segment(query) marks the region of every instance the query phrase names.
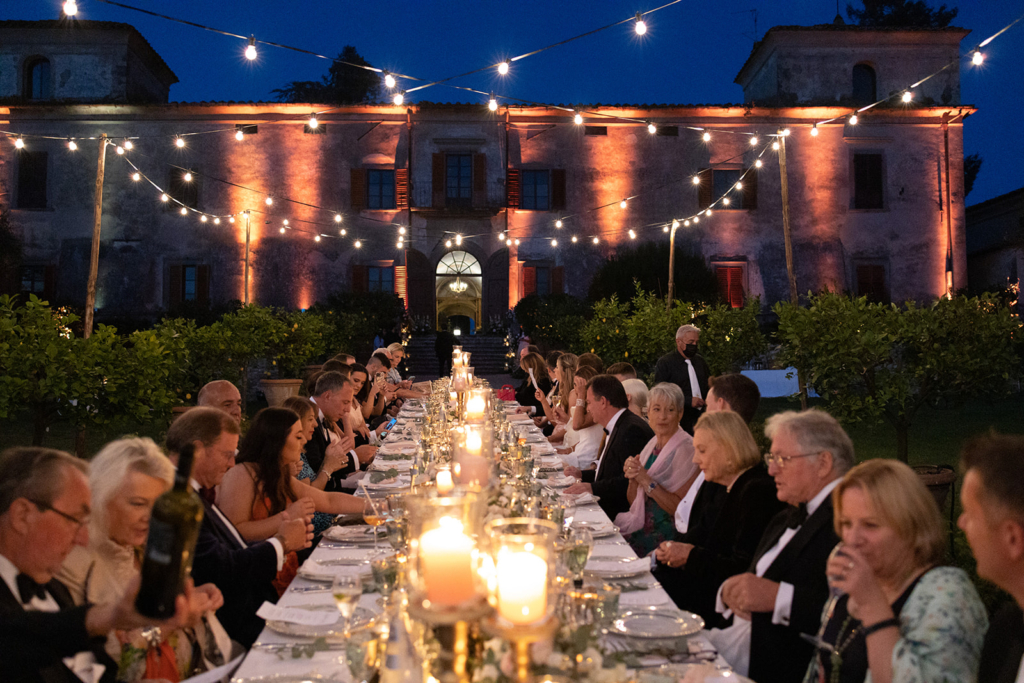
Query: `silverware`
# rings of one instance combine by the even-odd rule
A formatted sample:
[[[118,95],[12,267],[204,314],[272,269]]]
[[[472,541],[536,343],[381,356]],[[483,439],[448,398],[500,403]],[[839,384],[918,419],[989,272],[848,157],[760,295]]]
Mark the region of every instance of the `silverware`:
[[[369,559],[343,558],[327,560],[320,560],[316,562],[322,566],[359,566],[371,563]]]
[[[290,589],[291,592],[303,593],[314,592],[328,592],[332,589],[329,586],[326,585],[322,586],[314,586],[292,587]]]
[[[277,652],[289,650],[295,647],[309,647],[314,644],[310,642],[267,643],[260,643],[258,642],[253,644],[252,649],[262,650],[272,652]],[[328,643],[317,646],[317,650],[342,650],[346,648],[346,643]]]

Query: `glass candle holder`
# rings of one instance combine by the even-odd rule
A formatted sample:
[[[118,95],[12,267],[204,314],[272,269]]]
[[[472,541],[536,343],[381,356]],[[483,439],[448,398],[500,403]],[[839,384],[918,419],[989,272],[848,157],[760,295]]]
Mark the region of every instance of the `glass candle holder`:
[[[490,598],[499,618],[516,626],[525,626],[541,623],[554,612],[553,600],[549,599],[550,588],[553,581],[555,560],[554,543],[557,533],[556,525],[547,520],[528,518],[511,518],[488,522],[484,529],[491,549],[489,554],[493,563],[493,578],[490,583],[491,594]]]
[[[481,488],[487,487],[490,483],[495,463],[493,456],[493,431],[487,423],[466,425],[460,432],[453,433],[459,437],[453,447],[453,472],[456,480],[460,485]]]

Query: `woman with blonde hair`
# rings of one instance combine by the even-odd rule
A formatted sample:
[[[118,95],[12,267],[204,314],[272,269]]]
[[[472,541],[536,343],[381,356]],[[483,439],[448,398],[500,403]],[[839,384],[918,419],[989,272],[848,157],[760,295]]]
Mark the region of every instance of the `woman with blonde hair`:
[[[832,492],[835,530],[842,540],[825,568],[830,584],[841,596],[831,605],[826,604],[821,637],[825,644],[810,664],[804,683],[827,680],[845,683],[932,683],[975,681],[984,636],[988,626],[987,613],[968,575],[962,569],[940,565],[945,559],[945,526],[933,496],[910,467],[898,461],[876,458],[852,468]]]
[[[56,577],[69,589],[76,604],[101,604],[120,600],[124,590],[140,572],[142,551],[147,539],[151,512],[156,499],[170,488],[174,478],[174,466],[150,438],[125,438],[108,443],[90,462],[90,485],[92,500],[88,547],[74,546]],[[175,682],[212,667],[212,663],[231,656],[231,640],[212,613],[224,603],[220,591],[210,583],[195,589],[205,597],[209,611],[196,613],[193,625],[169,632],[115,631],[107,637],[106,651],[119,665],[117,681],[132,682],[148,679],[163,679]]]
[[[767,524],[785,505],[777,499],[775,482],[764,467],[758,448],[743,418],[731,410],[703,414],[695,424],[693,440],[694,453],[693,462],[704,472],[706,480],[726,487],[726,495],[717,503],[703,485],[693,505],[691,519],[700,521],[690,526],[685,534],[677,534],[675,540],[662,543],[654,554],[658,562],[654,573],[678,607],[704,616],[710,627],[720,625],[714,603],[718,589],[727,578],[748,570]],[[705,509],[720,504],[719,510]]]
[[[570,353],[564,353],[559,355],[555,365],[555,369],[557,373],[557,386],[547,395],[543,395],[538,389],[533,396],[539,401],[545,417],[550,424],[557,425],[549,439],[551,442],[565,441],[568,430],[564,426],[569,420],[572,404],[572,396],[575,388],[574,382],[577,366],[577,355]]]

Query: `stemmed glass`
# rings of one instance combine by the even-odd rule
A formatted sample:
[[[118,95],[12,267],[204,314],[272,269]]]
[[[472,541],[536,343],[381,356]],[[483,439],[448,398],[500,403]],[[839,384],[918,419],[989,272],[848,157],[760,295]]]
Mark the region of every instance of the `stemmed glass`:
[[[381,499],[374,502],[368,494],[364,500],[363,515],[364,522],[373,528],[374,553],[378,553],[377,528],[385,523],[389,507],[387,499]]]
[[[572,575],[574,582],[577,587],[582,585],[583,573],[593,547],[593,537],[589,530],[581,528],[572,529],[565,546],[566,565]]]
[[[577,504],[575,498],[570,496],[563,496],[559,498],[565,509],[563,523],[564,525],[563,532],[568,533],[571,527],[577,508]]]
[[[826,606],[824,618],[817,634],[813,636],[809,634],[800,634],[801,638],[810,643],[820,650],[831,653],[835,650],[834,646],[824,640],[824,633],[833,616],[838,601],[845,594],[842,590],[836,587],[835,582],[842,577],[834,575],[827,575],[828,584],[830,589],[830,596]],[[831,551],[826,564],[830,564],[835,557],[846,556],[842,551],[844,543],[840,542]]]
[[[347,641],[351,636],[351,622],[363,590],[361,578],[357,572],[343,572],[335,575],[332,584],[332,592],[337,608],[343,619],[343,635]]]

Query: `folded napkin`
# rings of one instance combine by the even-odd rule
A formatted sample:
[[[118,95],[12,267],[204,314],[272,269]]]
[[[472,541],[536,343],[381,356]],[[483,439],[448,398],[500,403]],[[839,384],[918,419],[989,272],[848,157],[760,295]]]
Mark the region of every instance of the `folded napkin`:
[[[336,575],[343,573],[357,573],[361,575],[372,576],[372,570],[369,564],[354,566],[341,566],[333,564],[321,564],[319,561],[308,559],[301,566],[297,573],[298,577],[313,581],[332,581]]]
[[[604,536],[616,533],[619,530],[610,522],[590,522],[578,520],[573,523],[573,528],[584,528],[590,531],[595,536]]]
[[[579,494],[569,495],[569,497],[573,498],[576,505],[581,506],[595,504],[599,501],[599,497],[587,492]]]
[[[624,592],[619,596],[619,603],[620,607],[641,607],[662,605],[669,602],[669,598],[664,591],[652,590]]]
[[[540,480],[545,484],[550,487],[558,488],[567,487],[573,484],[577,481],[574,477],[563,475],[559,475]]]
[[[640,573],[650,568],[650,560],[646,558],[634,558],[636,559],[610,560],[589,560],[585,568],[586,571],[596,575],[634,573]]]
[[[407,475],[400,475],[392,479],[385,480],[375,483],[370,482],[364,479],[363,483],[367,489],[387,489],[406,488],[411,485],[411,478]]]
[[[411,440],[398,440],[386,439],[383,444],[383,447],[390,450],[395,450],[409,448],[416,449],[417,443]]]
[[[326,626],[336,624],[339,618],[339,614],[331,611],[320,611],[283,607],[265,601],[257,611],[256,615],[266,620],[280,621],[308,626]]]
[[[532,418],[528,414],[520,413],[512,413],[507,415],[507,419],[512,422],[521,422],[532,421]]]

